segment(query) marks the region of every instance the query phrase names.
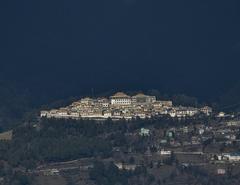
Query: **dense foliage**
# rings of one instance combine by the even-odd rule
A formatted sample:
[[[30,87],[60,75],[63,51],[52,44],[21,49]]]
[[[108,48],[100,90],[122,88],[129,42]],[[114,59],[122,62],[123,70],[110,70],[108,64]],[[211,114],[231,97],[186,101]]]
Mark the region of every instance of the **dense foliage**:
[[[69,160],[84,157],[100,156],[105,157],[110,155],[111,151],[111,143],[96,135],[95,130],[94,125],[84,123],[82,124],[77,124],[77,121],[71,121],[73,122],[62,120],[42,120],[40,124],[32,126],[32,125],[21,126],[14,130],[13,135],[13,140],[9,142],[1,142],[1,158],[6,159],[11,165],[16,166],[21,165],[29,168],[33,168],[36,163],[43,162],[48,162]]]
[[[27,90],[20,90],[17,88],[12,87],[0,84],[0,131],[3,130],[8,129],[17,125],[21,124],[24,117],[25,113],[30,112],[31,112],[32,104],[31,96]]]
[[[152,179],[153,181],[152,175],[151,175],[147,173],[147,169],[143,166],[139,166],[134,170],[131,171],[123,170],[118,169],[116,165],[112,162],[108,163],[110,164],[105,164],[99,161],[95,161],[93,169],[91,169],[89,175],[90,175],[90,179],[94,181],[97,185],[130,185],[133,183],[133,179],[135,176],[138,180],[134,180],[134,184],[141,184],[145,181],[139,181],[139,177],[143,175],[146,179],[146,184],[151,184]]]
[[[72,160],[74,159],[86,157],[94,157],[98,156],[105,157],[110,156],[113,148],[121,146],[128,147],[129,143],[126,139],[125,133],[132,133],[141,128],[152,126],[158,128],[165,128],[179,124],[190,124],[199,123],[200,118],[196,119],[190,118],[179,120],[171,118],[167,116],[144,120],[138,119],[129,121],[125,120],[116,121],[108,120],[104,122],[100,122],[88,120],[43,119],[35,124],[27,124],[23,126],[20,126],[13,130],[13,137],[12,141],[4,141],[0,142],[0,158],[9,161],[10,164],[14,166],[24,166],[32,169],[36,164],[44,162],[51,162]],[[141,148],[141,139],[138,143],[134,143],[136,150],[138,145]],[[207,120],[204,116],[202,119],[206,122]]]

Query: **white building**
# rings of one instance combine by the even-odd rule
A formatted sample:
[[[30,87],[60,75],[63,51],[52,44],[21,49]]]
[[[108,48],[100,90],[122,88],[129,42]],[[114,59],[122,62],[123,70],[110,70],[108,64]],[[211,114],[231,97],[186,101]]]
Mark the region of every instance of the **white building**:
[[[40,117],[47,117],[48,113],[48,111],[41,111],[40,113]]]
[[[159,101],[160,104],[164,107],[172,107],[173,105],[172,101]]]
[[[156,102],[156,98],[155,96],[151,96],[145,95],[141,93],[138,94],[134,96],[132,96],[132,103],[135,104],[148,104]]]
[[[163,149],[161,150],[160,151],[160,155],[171,155],[173,153],[169,150],[165,150]]]
[[[108,99],[106,98],[98,98],[97,101],[102,107],[107,108],[109,107],[110,103]]]
[[[88,97],[81,99],[81,103],[84,104],[88,105],[92,103],[93,103],[93,99],[92,99]]]
[[[208,115],[212,114],[212,112],[213,112],[211,107],[205,106],[201,108],[200,111],[205,114]]]
[[[227,159],[228,160],[233,162],[240,161],[240,153],[232,153],[228,154],[223,154],[223,158]]]
[[[172,109],[169,113],[171,117],[180,117],[193,116],[199,112],[200,111],[196,108],[190,107],[183,107],[179,106],[181,107],[176,107]]]
[[[120,170],[125,170],[132,171],[136,169],[137,165],[133,164],[129,164],[119,163],[114,163],[116,167]]]
[[[110,97],[111,101],[111,103],[112,105],[121,106],[131,105],[132,103],[131,97],[122,92],[119,92],[114,95]]]
[[[226,170],[224,169],[217,169],[217,174],[220,175],[225,175],[226,174]]]
[[[217,116],[217,117],[222,118],[226,116],[227,115],[223,112],[220,112]]]
[[[112,115],[111,111],[104,111],[103,114],[104,119],[105,118],[109,118],[113,116]]]
[[[142,136],[150,136],[150,130],[149,129],[141,128],[139,135]]]

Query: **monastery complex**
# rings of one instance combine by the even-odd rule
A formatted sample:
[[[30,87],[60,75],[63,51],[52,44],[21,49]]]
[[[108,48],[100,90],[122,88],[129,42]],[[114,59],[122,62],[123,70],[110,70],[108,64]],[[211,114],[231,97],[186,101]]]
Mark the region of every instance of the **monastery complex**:
[[[203,113],[209,116],[212,112],[212,108],[206,106],[201,108],[190,107],[176,106],[173,105],[172,101],[163,101],[157,100],[155,96],[151,96],[140,93],[134,96],[130,96],[122,92],[119,92],[108,98],[91,98],[87,97],[73,103],[69,106],[57,109],[47,110],[41,111],[40,116],[48,118],[81,119],[87,118],[88,119],[106,119],[110,118],[115,119],[133,119],[138,117],[143,119],[145,118],[149,118],[160,115],[169,115],[172,117],[180,117],[193,116],[199,113]]]

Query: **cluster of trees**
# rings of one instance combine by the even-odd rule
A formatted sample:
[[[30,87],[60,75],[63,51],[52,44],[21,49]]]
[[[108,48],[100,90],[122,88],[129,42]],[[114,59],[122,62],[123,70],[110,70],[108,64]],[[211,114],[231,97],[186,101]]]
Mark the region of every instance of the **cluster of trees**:
[[[132,171],[120,170],[111,162],[108,164],[104,164],[103,162],[97,161],[94,163],[94,167],[90,171],[90,179],[94,181],[98,185],[108,185],[117,184],[121,185],[122,184],[126,185],[131,184],[140,184],[138,185],[147,184],[167,184],[178,183],[178,180],[183,181],[189,180],[189,184],[197,184],[201,185],[205,184],[212,185],[216,184],[221,185],[227,184],[231,185],[239,183],[239,173],[233,174],[233,170],[231,167],[227,168],[226,175],[222,176],[216,176],[209,172],[207,169],[195,166],[187,166],[189,167],[179,165],[176,161],[174,154],[169,159],[169,161],[165,164],[175,166],[172,171],[166,178],[162,178],[160,173],[160,178],[155,176],[149,172],[148,168],[143,166],[138,167]]]
[[[90,170],[90,179],[94,181],[97,185],[112,185],[114,184],[123,185],[140,184],[138,185],[144,184],[148,184],[150,185],[155,179],[153,175],[152,174],[148,174],[146,167],[142,166],[138,166],[135,170],[131,171],[123,170],[119,170],[116,165],[112,162],[108,164],[104,164],[103,162],[97,161],[94,163],[94,167]]]
[[[5,85],[0,82],[0,132],[6,130],[22,123],[22,121],[26,112],[30,112],[31,106],[31,96],[30,96],[28,91],[24,90],[20,90],[16,88],[8,85]]]
[[[239,81],[236,85],[231,88],[226,92],[220,96],[217,103],[218,103],[218,107],[224,111],[225,112],[240,111],[240,95],[239,97],[240,91],[240,84]]]
[[[126,171],[121,171],[112,163],[111,162],[108,166],[101,162],[97,161],[94,164],[93,170],[92,168],[90,171],[90,179],[95,181],[97,185],[109,185],[116,184],[116,183],[128,185],[128,179],[132,174]]]
[[[0,132],[14,128],[20,125],[25,122],[30,121],[36,118],[39,113],[39,109],[56,108],[68,105],[72,102],[77,100],[78,98],[73,97],[65,98],[61,100],[58,100],[59,96],[50,96],[48,93],[47,95],[43,93],[39,94],[13,82],[6,81],[0,79]]]
[[[238,184],[240,179],[239,178],[239,173],[235,173],[235,175],[233,175],[232,171],[233,171],[231,166],[227,167],[226,171],[226,175],[221,176],[217,176],[210,173],[209,172],[208,170],[200,167],[194,166],[190,166],[180,170],[182,171],[180,172],[188,174],[194,177],[195,181],[201,184],[206,185],[204,184],[213,185],[226,185],[224,184],[233,185]]]
[[[88,129],[85,123],[81,124],[71,123],[69,120],[69,125],[67,125],[67,121],[64,123],[52,120],[42,120],[39,125],[27,125],[19,127],[13,131],[13,140],[6,142],[0,142],[0,157],[6,160],[13,166],[24,166],[28,168],[34,168],[37,163],[46,162],[64,161],[69,160],[85,157],[92,157],[97,156],[108,157],[110,154],[111,156],[112,146],[111,142],[104,139],[98,136],[94,131],[94,126],[91,130],[91,124],[87,125],[90,129]]]
[[[25,175],[23,172],[18,171],[14,171],[11,166],[2,161],[0,163],[0,177],[4,177],[5,178],[1,179],[0,184],[9,185],[32,185],[33,178],[30,176]]]
[[[84,157],[93,157],[97,156],[106,157],[111,156],[112,148],[122,146],[127,147],[130,143],[124,135],[129,132],[133,133],[139,128],[153,126],[159,128],[164,128],[176,125],[180,121],[182,125],[191,123],[195,120],[194,118],[182,120],[176,120],[167,116],[165,117],[161,117],[143,120],[144,119],[137,119],[129,121],[125,120],[116,121],[108,120],[103,123],[91,120],[78,120],[56,119],[42,119],[36,125],[28,124],[20,126],[13,130],[13,137],[12,141],[5,141],[0,142],[0,157],[8,161],[11,165],[16,166],[21,165],[30,168],[34,168],[37,163],[44,162],[66,161]],[[135,143],[135,146],[140,146],[142,142],[139,139],[139,144]]]

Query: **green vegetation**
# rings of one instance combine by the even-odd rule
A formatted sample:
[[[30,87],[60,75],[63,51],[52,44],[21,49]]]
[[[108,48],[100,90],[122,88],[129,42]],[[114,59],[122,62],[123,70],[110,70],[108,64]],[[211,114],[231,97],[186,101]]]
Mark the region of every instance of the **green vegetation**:
[[[181,125],[198,123],[199,119],[190,118],[183,120],[176,120],[167,116],[165,117],[144,120],[138,119],[130,121],[122,120],[115,122],[109,119],[103,123],[90,120],[70,120],[42,119],[36,125],[28,124],[20,126],[13,130],[13,137],[11,141],[0,141],[0,158],[6,160],[13,166],[23,166],[30,169],[35,167],[37,164],[45,162],[53,162],[64,161],[87,157],[103,157],[103,158],[111,156],[112,148],[122,146],[127,148],[130,144],[126,138],[125,133],[129,133],[146,126],[148,127],[152,125],[157,128],[165,128],[181,123]],[[131,144],[133,144],[137,150],[144,152],[144,139],[140,139]]]
[[[0,85],[0,132],[7,129],[12,128],[17,125],[22,124],[22,120],[24,119],[24,114],[31,111],[32,106],[31,97],[29,92],[25,90],[20,90],[16,88],[1,84]]]
[[[150,185],[154,180],[154,176],[151,176],[153,175],[147,173],[147,169],[143,166],[138,166],[135,170],[131,171],[123,170],[119,170],[112,162],[106,166],[103,162],[95,161],[93,169],[90,170],[90,179],[94,181],[97,185],[126,185],[137,184],[141,184],[145,182]],[[141,175],[142,176],[144,177],[144,180],[139,180]]]
[[[97,136],[95,132],[95,128],[91,128],[91,124],[87,125],[83,123],[78,125],[76,121],[68,122],[70,121],[42,120],[39,126],[33,126],[29,125],[25,126],[21,126],[13,131],[13,140],[9,142],[1,142],[1,150],[0,157],[7,160],[12,166],[24,166],[31,169],[35,167],[36,163],[43,162],[49,162],[62,161],[74,159],[84,157],[88,157],[99,156],[106,157],[111,154],[111,143]]]

